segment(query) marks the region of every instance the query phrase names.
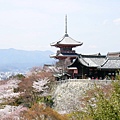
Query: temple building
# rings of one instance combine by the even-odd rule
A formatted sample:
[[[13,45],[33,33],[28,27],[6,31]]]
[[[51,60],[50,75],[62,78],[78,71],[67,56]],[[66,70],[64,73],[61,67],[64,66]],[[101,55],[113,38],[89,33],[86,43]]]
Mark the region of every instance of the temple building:
[[[108,56],[99,54],[93,55],[82,55],[80,54],[72,64],[68,66],[69,72],[73,76],[76,78],[80,78],[84,79],[82,78],[98,79],[115,79],[115,77],[118,73],[119,75],[120,65],[120,58],[118,55],[116,58],[116,53],[112,53],[113,55],[110,54],[110,55],[111,56],[107,55]],[[74,70],[70,71],[72,67],[75,68],[76,68],[77,72],[74,72]]]
[[[65,30],[65,34],[62,39],[58,40],[60,41],[54,42],[50,45],[53,46],[54,46],[60,49],[61,50],[58,50],[56,54],[49,56],[52,58],[58,59],[60,63],[61,62],[62,63],[61,66],[65,66],[64,63],[67,58],[70,58],[70,62],[68,66],[67,64],[67,73],[72,77],[70,78],[88,79],[88,78],[93,79],[115,79],[116,75],[119,74],[120,66],[120,52],[108,52],[108,54],[106,55],[101,55],[100,53],[92,55],[84,55],[76,53],[73,49],[74,48],[83,44],[82,42],[79,42],[75,40],[70,37],[69,36],[67,32],[67,17],[66,15],[65,24],[66,22]],[[64,72],[66,72],[65,69]]]

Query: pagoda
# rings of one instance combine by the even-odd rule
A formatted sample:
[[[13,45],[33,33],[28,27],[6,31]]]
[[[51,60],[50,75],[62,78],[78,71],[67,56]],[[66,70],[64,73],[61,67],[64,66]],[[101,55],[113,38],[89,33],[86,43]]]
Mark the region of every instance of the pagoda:
[[[74,59],[79,55],[75,52],[76,51],[72,49],[78,46],[80,46],[84,43],[80,42],[79,42],[75,40],[70,37],[69,36],[67,32],[67,15],[65,18],[65,35],[61,38],[63,39],[61,39],[56,42],[54,42],[49,45],[54,46],[58,48],[59,48],[59,49],[56,54],[49,56],[52,58],[58,59],[59,61],[63,60],[61,61],[65,61],[66,58],[69,58],[71,61],[72,63],[73,59]]]

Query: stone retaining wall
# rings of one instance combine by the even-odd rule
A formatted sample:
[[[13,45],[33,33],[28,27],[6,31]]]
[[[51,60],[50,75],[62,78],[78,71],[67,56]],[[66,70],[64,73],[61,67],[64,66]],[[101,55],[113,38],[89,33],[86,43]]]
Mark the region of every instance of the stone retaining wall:
[[[81,103],[80,99],[86,91],[87,90],[92,89],[90,88],[94,88],[95,84],[98,85],[106,85],[111,83],[113,81],[111,80],[94,80],[78,79],[69,79],[67,80],[57,81],[56,84],[56,86],[53,93],[54,105],[54,109],[58,111],[60,113],[68,113],[74,110],[78,110],[82,109],[80,105]]]

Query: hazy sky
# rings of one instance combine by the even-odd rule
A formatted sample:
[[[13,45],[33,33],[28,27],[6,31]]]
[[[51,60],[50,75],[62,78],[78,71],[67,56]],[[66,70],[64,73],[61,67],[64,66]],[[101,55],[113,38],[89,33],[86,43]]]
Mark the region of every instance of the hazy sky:
[[[77,47],[76,50],[78,53],[89,54],[96,53],[101,52],[99,53],[105,54],[108,52],[116,52],[120,51],[120,0],[0,0],[0,49],[13,48],[17,49],[30,50],[51,50],[55,52],[56,48],[50,46],[50,42],[51,43],[60,39],[64,35],[65,31],[65,16],[67,13],[68,19],[68,32],[69,36],[78,41],[84,42],[81,47]]]

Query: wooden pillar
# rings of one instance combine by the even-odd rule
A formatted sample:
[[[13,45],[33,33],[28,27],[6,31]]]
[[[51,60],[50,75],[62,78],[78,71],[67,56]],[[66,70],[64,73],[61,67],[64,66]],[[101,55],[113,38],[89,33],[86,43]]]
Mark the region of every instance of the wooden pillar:
[[[84,72],[83,69],[83,65],[82,68],[82,80],[84,75],[83,72]]]

